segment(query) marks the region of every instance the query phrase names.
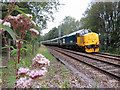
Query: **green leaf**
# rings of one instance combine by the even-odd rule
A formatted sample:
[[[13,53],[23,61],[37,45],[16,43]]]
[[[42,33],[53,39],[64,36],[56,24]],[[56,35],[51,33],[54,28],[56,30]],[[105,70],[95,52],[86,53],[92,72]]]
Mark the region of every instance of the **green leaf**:
[[[13,46],[10,46],[10,48],[15,49]]]
[[[2,47],[2,49],[5,49],[9,47],[4,46],[6,47]]]
[[[30,78],[29,76],[25,74],[25,77]]]
[[[16,77],[16,78],[21,76],[19,75],[19,73]]]
[[[23,40],[25,42],[29,42],[27,40]]]
[[[28,50],[25,48],[21,48],[21,50],[26,50],[24,51]]]
[[[16,64],[16,67],[19,68],[21,67],[21,64]]]
[[[7,46],[6,44],[4,48],[3,46],[2,49],[9,48],[16,49],[12,46]]]
[[[22,62],[24,65],[28,65],[28,61],[24,60],[22,60]]]
[[[21,13],[32,22],[32,20],[22,11],[16,8],[13,8],[13,10],[16,10]]]
[[[60,84],[60,80],[58,80],[58,84]]]
[[[12,55],[19,51],[19,49],[13,49],[11,52]]]
[[[28,8],[17,8],[20,10],[26,10]]]
[[[0,28],[4,29],[10,34],[14,41],[15,40],[16,40],[15,34],[12,29],[7,26],[3,25],[0,25]]]

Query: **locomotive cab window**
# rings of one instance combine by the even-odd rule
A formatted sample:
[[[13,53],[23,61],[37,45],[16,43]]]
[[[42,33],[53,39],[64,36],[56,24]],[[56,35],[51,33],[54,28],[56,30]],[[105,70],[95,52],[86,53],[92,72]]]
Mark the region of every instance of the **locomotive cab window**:
[[[78,37],[83,36],[86,34],[90,33],[92,32],[88,30],[84,30],[82,31],[77,35]]]
[[[90,33],[92,32],[88,30],[84,30],[85,35],[86,34]]]

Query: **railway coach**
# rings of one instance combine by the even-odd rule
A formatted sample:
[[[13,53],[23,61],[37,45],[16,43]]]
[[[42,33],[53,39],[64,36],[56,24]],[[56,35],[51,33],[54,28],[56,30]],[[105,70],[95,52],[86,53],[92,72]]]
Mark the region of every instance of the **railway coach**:
[[[90,53],[95,52],[99,52],[99,36],[98,34],[93,32],[90,30],[86,29],[82,29],[82,30],[77,31],[67,35],[65,35],[61,37],[45,41],[41,41],[42,44],[49,45],[57,46],[66,48],[75,49],[82,51],[84,51]]]

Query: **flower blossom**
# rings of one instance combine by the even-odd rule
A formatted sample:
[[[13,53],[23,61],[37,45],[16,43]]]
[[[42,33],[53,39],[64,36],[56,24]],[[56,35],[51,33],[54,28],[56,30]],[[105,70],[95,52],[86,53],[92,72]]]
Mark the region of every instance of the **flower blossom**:
[[[44,67],[42,67],[41,70],[48,70]]]
[[[16,44],[19,44],[20,41],[20,44],[23,44],[23,41],[15,40]]]
[[[8,22],[4,22],[3,25],[10,27],[11,27],[11,24]]]
[[[10,27],[11,27],[11,24],[8,22],[4,22],[3,25]],[[1,31],[5,31],[5,29],[0,28]]]
[[[19,31],[19,32],[23,31],[27,32],[27,30],[29,30],[32,26],[36,26],[35,22],[33,20],[32,22],[26,17],[22,14],[18,14],[20,15],[14,16],[9,15],[7,19],[9,21],[13,27],[13,29]],[[32,15],[28,14],[25,14],[31,19],[32,21]]]
[[[36,62],[41,65],[49,65],[50,61],[47,59],[41,54],[37,54],[37,56],[32,60],[35,62]]]
[[[37,62],[41,65],[49,65],[50,61],[49,60],[45,58],[42,58]]]
[[[33,79],[37,77],[41,77],[46,74],[47,70],[46,69],[40,70],[34,69],[32,70],[26,74]]]
[[[36,57],[33,59],[34,62],[38,62],[39,60],[40,59]]]
[[[19,46],[19,41],[21,45],[22,43],[23,45],[23,41],[21,41],[15,40],[16,46]]]
[[[41,54],[37,54],[37,57],[39,58],[43,58],[45,57]]]
[[[30,30],[33,34],[38,35],[40,33],[38,31],[32,28]]]
[[[16,83],[15,87],[18,88],[29,88],[33,85],[32,81],[34,80],[30,78],[28,80],[27,77],[22,77],[16,81]]]
[[[29,68],[26,68],[20,67],[18,71],[18,74],[25,74],[30,71]]]
[[[31,20],[33,16],[31,15],[33,14],[26,14]]]

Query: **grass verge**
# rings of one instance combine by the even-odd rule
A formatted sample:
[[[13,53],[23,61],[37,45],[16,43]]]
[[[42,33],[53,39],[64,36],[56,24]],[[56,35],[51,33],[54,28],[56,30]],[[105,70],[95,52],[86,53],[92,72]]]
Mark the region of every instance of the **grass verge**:
[[[9,60],[7,64],[6,63],[7,68],[2,68],[2,72],[0,72],[0,73],[2,77],[2,81],[1,85],[2,83],[2,88],[4,88],[9,87],[7,86],[11,83],[10,87],[12,85],[14,84],[11,84],[15,82],[15,77],[13,81],[13,77],[17,76],[15,74],[15,64],[13,60]],[[32,59],[38,54],[36,53],[41,53],[42,54],[51,61],[54,60],[54,57],[51,55],[50,54],[45,47],[46,46],[41,45],[41,47],[37,49],[38,50],[34,52],[34,55],[31,55],[31,53],[24,57],[20,64],[21,65],[17,65],[18,69],[20,66],[25,67],[29,67],[31,65],[32,61]],[[4,58],[3,61],[4,62],[6,60],[8,60]],[[14,82],[11,82],[12,81]]]

